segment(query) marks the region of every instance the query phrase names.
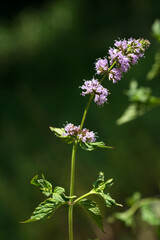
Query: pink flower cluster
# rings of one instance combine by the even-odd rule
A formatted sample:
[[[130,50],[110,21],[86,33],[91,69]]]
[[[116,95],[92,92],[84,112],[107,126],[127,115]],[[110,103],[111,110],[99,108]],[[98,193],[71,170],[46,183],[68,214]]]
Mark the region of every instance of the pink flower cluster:
[[[67,123],[69,124],[66,124],[64,128],[65,132],[63,135],[64,136],[72,136],[83,142],[88,142],[86,143],[94,142],[96,141],[96,137],[94,132],[92,131],[87,130],[89,129],[83,128],[85,129],[80,129],[80,126],[75,126],[75,125],[71,123]]]
[[[99,106],[104,104],[107,100],[107,97],[109,93],[109,91],[100,84],[98,80],[93,78],[92,80],[85,80],[84,82],[84,86],[83,84],[80,88],[86,91],[82,91],[82,96],[84,96],[88,94],[95,94],[94,100]]]

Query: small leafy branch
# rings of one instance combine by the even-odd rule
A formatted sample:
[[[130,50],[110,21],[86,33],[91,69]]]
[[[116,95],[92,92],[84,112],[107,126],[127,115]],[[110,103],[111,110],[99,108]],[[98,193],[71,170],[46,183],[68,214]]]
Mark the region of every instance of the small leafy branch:
[[[131,38],[127,40],[121,40],[115,41],[114,45],[115,47],[109,49],[108,54],[108,58],[98,59],[95,64],[96,75],[101,76],[100,80],[94,77],[90,80],[85,80],[83,85],[79,87],[82,89],[82,96],[90,95],[84,111],[80,125],[77,126],[71,123],[67,123],[63,128],[50,127],[51,131],[64,142],[68,144],[73,144],[71,160],[71,167],[70,190],[69,196],[66,195],[64,188],[57,186],[53,188],[51,183],[46,180],[43,174],[41,179],[39,179],[37,174],[30,182],[34,185],[48,198],[41,203],[40,203],[33,213],[31,217],[23,223],[27,223],[50,218],[53,213],[62,205],[68,205],[69,209],[68,211],[69,233],[69,240],[73,240],[73,208],[76,204],[82,207],[90,216],[101,230],[103,231],[103,221],[99,207],[96,201],[92,200],[92,196],[96,195],[103,199],[103,200],[107,208],[115,205],[120,206],[109,194],[108,190],[112,183],[112,179],[106,180],[104,178],[104,173],[100,172],[98,178],[89,192],[79,197],[75,196],[74,192],[75,178],[75,164],[77,148],[78,146],[87,151],[92,151],[98,148],[106,149],[114,147],[107,146],[103,141],[96,141],[97,135],[92,131],[86,128],[83,128],[86,117],[90,106],[93,99],[98,106],[103,106],[107,101],[110,93],[108,89],[102,86],[102,83],[106,77],[115,84],[122,78],[123,74],[129,70],[131,66],[136,64],[140,58],[144,57],[144,53],[150,44],[148,40]]]
[[[140,217],[141,221],[143,221],[152,226],[160,226],[160,199],[156,197],[145,198],[141,198],[141,194],[139,192],[135,192],[132,197],[128,198],[127,201],[126,201],[129,206],[128,210],[127,210],[123,212],[117,212],[108,218],[108,221],[112,223],[113,222],[117,219],[125,223],[126,226],[131,227],[135,227],[136,223],[136,215],[138,214]]]

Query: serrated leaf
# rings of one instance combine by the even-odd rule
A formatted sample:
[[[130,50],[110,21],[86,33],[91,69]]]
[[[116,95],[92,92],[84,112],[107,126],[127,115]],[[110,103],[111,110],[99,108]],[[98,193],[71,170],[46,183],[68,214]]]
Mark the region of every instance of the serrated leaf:
[[[110,186],[114,183],[112,183],[113,179],[110,179],[106,181],[104,179],[104,174],[103,172],[99,172],[99,176],[95,183],[93,185],[94,187],[95,188],[90,191],[93,192],[93,193],[102,197],[107,207],[110,207],[114,205],[121,206],[123,205],[116,203],[116,201],[112,198],[111,197],[109,194],[110,193],[104,193],[105,188]]]
[[[97,180],[94,182],[93,186],[95,191],[105,191],[103,190],[107,187],[105,186],[110,186],[114,183],[112,183],[113,179],[110,179],[106,181],[104,179],[104,173],[103,172],[99,172],[99,176]]]
[[[55,202],[65,202],[65,201],[62,196],[56,193],[54,193],[52,194],[52,198],[53,198]]]
[[[54,134],[64,142],[68,144],[70,144],[74,142],[75,140],[75,138],[71,136],[65,136],[65,129],[63,128],[58,128],[50,127],[50,129],[53,133],[54,131]]]
[[[87,199],[83,199],[79,201],[79,204],[86,210],[89,215],[94,221],[101,230],[103,231],[103,222],[99,207],[98,207],[97,203],[92,200]]]
[[[116,202],[109,194],[109,193],[106,194],[102,192],[99,193],[97,192],[98,195],[102,197],[106,205],[106,207],[111,207],[115,205],[117,206],[121,206],[122,208],[122,205],[117,203]]]
[[[31,217],[27,221],[21,222],[23,223],[27,223],[34,222],[39,220],[43,220],[48,218],[54,213],[56,209],[60,207],[61,205],[65,203],[63,199],[62,199],[60,195],[59,197],[54,194],[55,195],[51,198],[46,199],[44,202],[40,203],[36,209],[34,211]],[[56,195],[58,195],[57,193]]]
[[[42,179],[38,179],[38,175],[37,175],[31,180],[31,184],[32,184],[38,187],[41,192],[46,196],[47,196],[51,195],[52,191],[52,184],[46,180],[45,179],[43,173],[42,175]]]
[[[80,142],[80,144],[81,148],[87,151],[92,151],[97,149],[98,148],[108,148],[112,149],[114,147],[106,146],[104,142],[94,142],[88,143]]]
[[[99,172],[99,177],[98,178],[93,185],[94,188],[96,188],[102,183],[104,183],[104,173],[103,172]]]
[[[65,193],[65,189],[61,187],[57,186],[54,188],[54,193],[56,193],[60,195],[64,193]]]

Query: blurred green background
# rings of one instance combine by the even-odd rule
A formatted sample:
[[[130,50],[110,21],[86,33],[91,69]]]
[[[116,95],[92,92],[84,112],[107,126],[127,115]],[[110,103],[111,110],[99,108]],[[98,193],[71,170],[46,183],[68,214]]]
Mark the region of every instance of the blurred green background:
[[[79,86],[83,84],[83,79],[91,79],[95,72],[94,67],[95,59],[105,56],[110,46],[112,47],[116,38],[141,37],[151,40],[151,46],[146,53],[146,57],[130,70],[119,83],[114,85],[109,81],[104,82],[105,87],[109,88],[111,93],[108,102],[103,108],[99,108],[93,103],[90,109],[84,126],[98,133],[99,139],[112,146],[116,146],[114,150],[98,150],[91,153],[78,149],[76,164],[76,194],[80,195],[91,189],[93,183],[96,179],[100,170],[104,171],[106,178],[114,178],[115,183],[111,190],[111,196],[124,205],[124,200],[136,191],[141,192],[143,197],[158,196],[160,189],[160,130],[159,126],[160,118],[160,108],[156,108],[139,119],[118,127],[115,122],[120,116],[128,104],[128,100],[123,94],[123,90],[128,88],[130,80],[134,78],[138,80],[139,84],[151,87],[155,96],[160,96],[160,87],[159,76],[150,82],[146,82],[146,76],[154,60],[154,55],[158,48],[158,44],[151,34],[151,27],[155,19],[160,18],[160,2],[156,0],[129,0],[119,1],[71,0],[47,1],[42,0],[22,1],[15,0],[11,3],[7,1],[1,3],[0,12],[0,79],[1,83],[0,92],[1,117],[0,186],[0,240],[23,240],[68,239],[67,208],[63,207],[57,211],[53,218],[42,223],[24,224],[18,222],[28,219],[34,209],[44,198],[34,187],[29,184],[31,179],[37,174],[44,173],[46,179],[56,185],[65,187],[68,194],[69,190],[71,146],[63,143],[49,130],[49,126],[60,127],[67,121],[79,125],[87,99],[80,96]],[[75,239],[80,240],[90,238],[94,239],[125,240],[133,239],[128,229],[121,225],[105,226],[108,230],[108,235],[101,234],[96,227],[79,208],[75,208]],[[105,212],[107,216],[118,209],[114,208]],[[149,237],[144,240],[155,240],[157,237]],[[137,239],[142,239],[137,234]]]

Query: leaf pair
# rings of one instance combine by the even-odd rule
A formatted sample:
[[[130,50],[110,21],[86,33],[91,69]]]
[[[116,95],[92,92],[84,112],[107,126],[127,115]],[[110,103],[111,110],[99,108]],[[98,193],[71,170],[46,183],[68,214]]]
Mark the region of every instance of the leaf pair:
[[[61,187],[58,186],[53,189],[52,188],[52,184],[46,180],[43,174],[42,173],[42,178],[38,180],[38,175],[37,175],[31,180],[31,184],[32,184],[38,187],[38,188],[42,193],[43,194],[48,197],[46,200],[39,204],[37,208],[34,211],[31,217],[26,221],[22,223],[28,223],[36,221],[45,219],[50,218],[53,213],[61,206],[65,204],[69,204],[69,199],[74,198],[77,196],[73,196],[69,197],[65,195],[65,189]],[[103,221],[100,210],[98,205],[95,201],[86,198],[87,196],[96,195],[101,197],[104,201],[106,206],[108,207],[115,206],[113,205],[122,206],[119,204],[117,204],[115,200],[110,197],[109,193],[105,193],[104,191],[112,185],[112,179],[110,179],[106,181],[104,179],[104,173],[100,171],[98,179],[96,181],[93,185],[93,189],[89,192],[74,200],[72,204],[74,205],[77,203],[83,207],[89,215],[95,222],[100,229],[103,230]]]
[[[131,226],[135,225],[136,220],[135,216],[138,214],[140,217],[141,221],[144,221],[148,223],[149,225],[154,226],[160,226],[160,199],[156,198],[145,198],[141,199],[140,193],[134,193],[134,195],[130,198],[129,199],[129,205],[130,203],[132,204],[130,208],[127,210],[123,212],[117,212],[112,215],[108,220],[111,222],[115,221],[115,219],[117,219],[123,221],[126,225],[127,226]]]

